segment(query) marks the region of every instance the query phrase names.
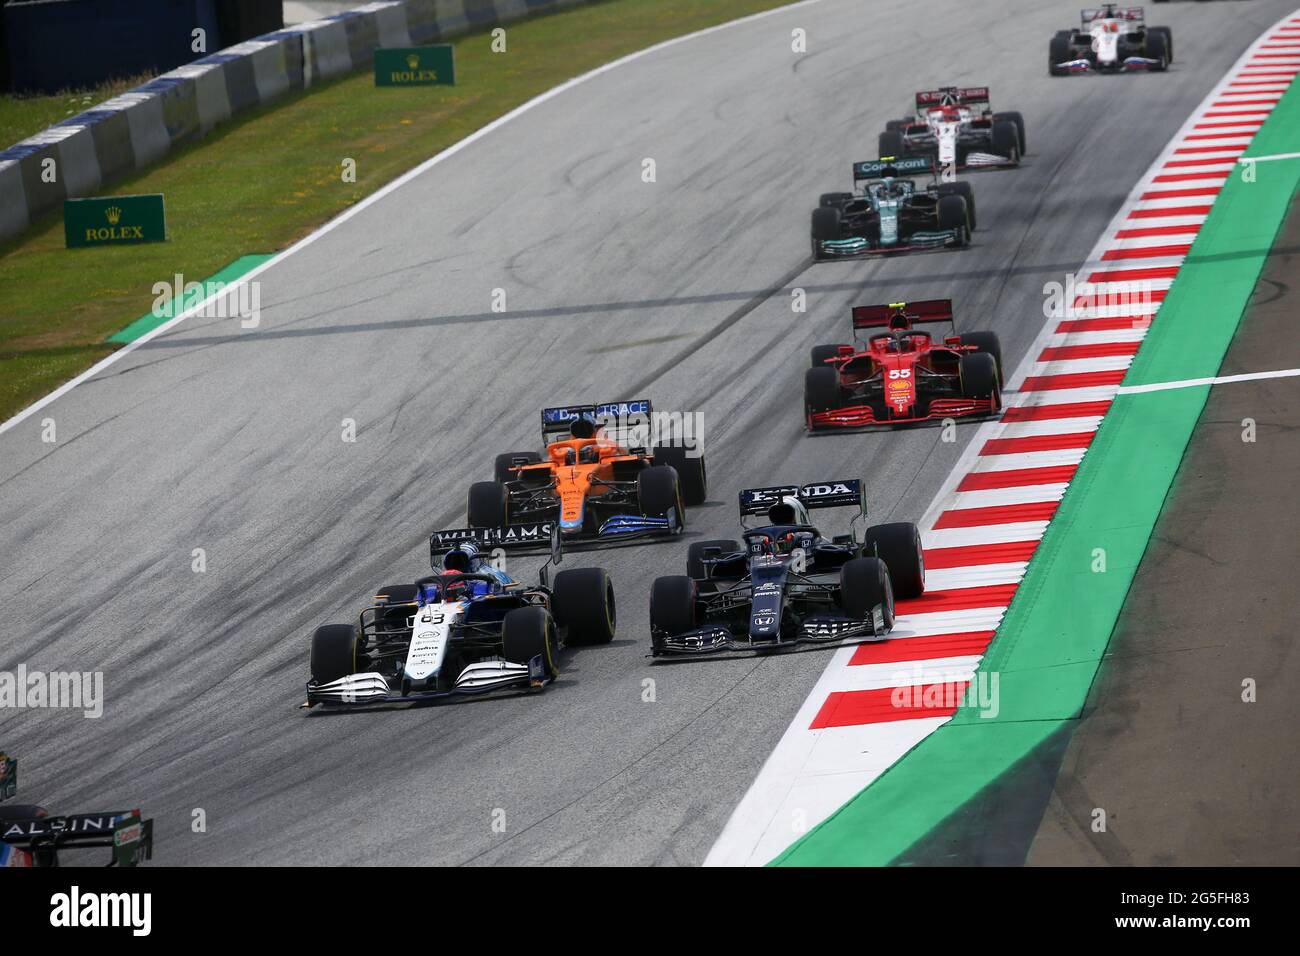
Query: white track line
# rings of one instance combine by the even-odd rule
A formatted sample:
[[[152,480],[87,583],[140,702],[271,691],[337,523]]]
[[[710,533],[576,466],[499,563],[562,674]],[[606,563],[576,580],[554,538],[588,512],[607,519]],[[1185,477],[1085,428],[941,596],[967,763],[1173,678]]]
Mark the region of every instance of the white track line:
[[[1126,395],[1139,394],[1192,387],[1224,384],[1248,381],[1294,377],[1300,377],[1300,369],[1279,370],[1186,380],[1122,387],[1118,388],[1118,394]]]

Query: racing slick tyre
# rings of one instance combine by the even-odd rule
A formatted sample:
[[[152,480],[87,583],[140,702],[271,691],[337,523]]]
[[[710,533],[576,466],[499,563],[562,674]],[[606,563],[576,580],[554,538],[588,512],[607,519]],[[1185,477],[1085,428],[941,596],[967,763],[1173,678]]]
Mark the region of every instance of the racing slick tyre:
[[[1167,34],[1160,28],[1148,28],[1144,49],[1144,55],[1157,62],[1148,69],[1157,72],[1166,70],[1171,60],[1170,51],[1171,34]]]
[[[689,449],[682,447],[656,447],[652,456],[656,465],[670,465],[676,470],[683,503],[692,506],[703,504],[707,497],[707,475],[704,457],[702,453],[694,457],[688,454]]]
[[[567,643],[578,645],[606,644],[612,640],[616,627],[616,611],[614,591],[607,571],[602,568],[590,567],[561,571],[556,575],[553,587],[553,611],[556,623],[565,628]]]
[[[494,475],[495,481],[504,483],[515,478],[510,469],[514,460],[523,459],[530,464],[540,463],[541,459],[540,454],[534,451],[521,451],[500,454],[496,456],[494,464]]]
[[[921,596],[925,589],[925,577],[924,558],[919,530],[915,524],[910,522],[897,522],[869,527],[865,532],[861,555],[877,557],[884,562],[888,569],[894,595],[900,599],[913,599]]]
[[[705,571],[703,561],[704,550],[711,548],[720,548],[723,554],[729,554],[740,550],[740,546],[737,541],[729,539],[717,539],[690,543],[686,565],[686,573],[688,577],[698,582],[705,580]]]
[[[940,196],[937,209],[938,225],[941,230],[954,230],[956,234],[956,245],[963,246],[969,244],[971,227],[969,211],[969,207],[963,197],[959,195]]]
[[[837,357],[842,346],[838,344],[824,344],[815,346],[811,349],[810,356],[811,368],[821,368],[826,367],[826,360]]]
[[[1017,132],[1019,152],[1022,157],[1026,152],[1025,124],[1021,113],[1017,111],[1002,111],[994,114],[992,118],[994,122],[1006,121],[1015,125]]]
[[[1167,62],[1171,65],[1174,61],[1174,49],[1172,39],[1172,32],[1171,28],[1162,26],[1148,28],[1148,33],[1158,32],[1164,34],[1166,38]]]
[[[906,155],[904,135],[899,129],[885,131],[879,134],[879,157],[884,158],[890,157],[901,158]]]
[[[977,227],[977,217],[973,189],[970,183],[965,181],[949,183],[940,183],[938,189],[939,196],[950,195],[960,195],[966,200],[970,223],[970,228],[973,232]]]
[[[998,155],[1005,156],[1013,163],[1018,164],[1021,154],[1019,133],[1015,124],[1010,121],[996,121],[991,125],[990,138],[992,152]]]
[[[858,620],[871,620],[873,609],[878,605],[883,605],[884,628],[886,632],[893,629],[895,619],[894,596],[889,572],[884,562],[874,557],[860,557],[849,560],[841,566],[839,601],[841,609],[846,616]]]
[[[996,333],[988,331],[965,332],[959,336],[961,344],[975,347],[979,353],[986,353],[993,356],[997,370],[997,382],[1000,389],[1005,383],[1005,374],[1000,341]]]
[[[534,657],[541,656],[545,677],[552,678],[556,677],[554,621],[544,608],[537,607],[524,607],[507,611],[502,620],[502,656],[509,662],[527,666]]]
[[[999,391],[998,382],[998,368],[994,357],[984,352],[962,354],[959,365],[959,372],[962,395],[967,398],[980,399],[996,399]]]
[[[841,392],[838,371],[830,366],[819,367],[808,369],[805,376],[805,408],[809,412],[827,411],[841,407]]]
[[[468,495],[467,520],[470,527],[504,527],[508,522],[508,494],[505,485],[498,481],[478,482],[471,485]]]
[[[888,120],[886,123],[886,132],[903,131],[909,124],[909,120]]]
[[[642,514],[655,517],[675,514],[679,528],[685,526],[685,515],[678,472],[672,466],[661,465],[645,468],[637,475],[637,492],[638,504]]]
[[[318,627],[313,635],[310,662],[311,679],[318,684],[328,683],[358,672],[358,637],[356,628],[352,625],[331,624]]]
[[[831,207],[837,207],[853,198],[853,194],[848,192],[832,192],[820,194],[818,208]]]
[[[1070,31],[1063,31],[1055,35],[1051,40],[1049,46],[1049,75],[1056,76],[1068,75],[1070,71],[1057,65],[1072,60],[1070,45]]]
[[[841,217],[840,209],[836,206],[824,206],[813,210],[811,222],[812,237],[817,240],[837,240],[842,238]]]
[[[698,624],[696,601],[698,592],[696,584],[690,577],[673,575],[656,578],[652,585],[650,605],[650,618],[651,628],[669,635],[678,635],[694,629]]]

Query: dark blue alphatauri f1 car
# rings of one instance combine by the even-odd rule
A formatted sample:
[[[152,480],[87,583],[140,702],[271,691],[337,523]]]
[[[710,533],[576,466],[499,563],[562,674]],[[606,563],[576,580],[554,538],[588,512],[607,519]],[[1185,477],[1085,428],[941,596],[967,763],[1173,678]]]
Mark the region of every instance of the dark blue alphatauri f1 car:
[[[614,636],[616,621],[613,587],[604,568],[584,568],[562,571],[549,583],[549,565],[560,561],[558,532],[553,535],[552,558],[541,570],[538,585],[523,585],[495,567],[472,540],[465,540],[444,554],[437,549],[449,533],[440,531],[430,538],[435,573],[408,584],[382,587],[354,624],[321,625],[313,636],[306,708],[317,704],[348,705],[413,701],[514,690],[539,690],[556,679],[558,652],[567,644],[607,644]]]
[[[976,223],[974,196],[969,182],[939,182],[931,156],[889,157],[853,164],[855,193],[823,193],[811,218],[811,248],[815,260],[968,245]],[[931,182],[922,186],[908,176],[929,175]]]
[[[924,592],[924,563],[918,529],[913,523],[889,523],[868,528],[860,541],[856,524],[867,516],[861,480],[848,479],[803,485],[749,489],[739,493],[743,539],[696,542],[688,549],[687,574],[657,578],[653,583],[650,610],[653,656],[696,655],[728,651],[780,650],[797,644],[872,640],[887,636],[894,624],[894,597],[913,598]],[[828,538],[811,523],[808,510],[833,507],[855,508],[848,534]],[[746,518],[766,514],[768,524],[748,528]]]

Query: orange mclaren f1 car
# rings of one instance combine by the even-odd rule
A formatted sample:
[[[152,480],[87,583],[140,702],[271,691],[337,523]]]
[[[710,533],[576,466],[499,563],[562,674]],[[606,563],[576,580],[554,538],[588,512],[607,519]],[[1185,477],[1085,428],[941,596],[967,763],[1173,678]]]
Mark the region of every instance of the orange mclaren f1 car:
[[[701,450],[677,441],[651,446],[653,415],[649,400],[549,408],[541,411],[544,452],[509,452],[496,456],[494,481],[477,482],[468,489],[467,529],[448,532],[447,545],[470,537],[489,546],[534,546],[548,542],[554,532],[567,541],[606,541],[651,536],[676,536],[686,527],[686,506],[702,504],[708,495],[705,463]]]

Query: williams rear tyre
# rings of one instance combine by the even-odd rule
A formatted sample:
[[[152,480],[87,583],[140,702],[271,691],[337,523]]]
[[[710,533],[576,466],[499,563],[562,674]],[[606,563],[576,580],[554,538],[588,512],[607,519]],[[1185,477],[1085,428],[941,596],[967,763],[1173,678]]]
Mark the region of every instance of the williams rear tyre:
[[[505,485],[500,482],[479,482],[472,484],[468,492],[467,513],[467,521],[470,527],[502,527],[508,524],[508,493]]]
[[[840,608],[847,617],[857,620],[871,620],[874,607],[883,604],[884,629],[886,633],[893,628],[895,621],[894,596],[889,572],[884,562],[874,557],[859,557],[848,561],[841,567],[839,600]]]
[[[524,607],[507,611],[502,620],[502,655],[508,662],[527,666],[536,657],[541,656],[544,677],[553,678],[557,675],[554,622],[550,614],[541,607]]]
[[[896,522],[869,527],[865,533],[861,555],[879,557],[888,568],[894,594],[899,599],[913,599],[921,596],[925,589],[925,575],[924,558],[919,530],[915,524],[910,522]]]
[[[567,642],[576,645],[589,645],[609,643],[613,638],[616,627],[616,611],[614,591],[608,572],[601,568],[591,567],[560,571],[555,578],[553,588],[553,610],[556,623],[566,629]]]
[[[358,672],[358,653],[359,641],[356,627],[352,625],[331,624],[318,627],[313,635],[311,648],[310,669],[313,682],[319,684],[329,683]]]

